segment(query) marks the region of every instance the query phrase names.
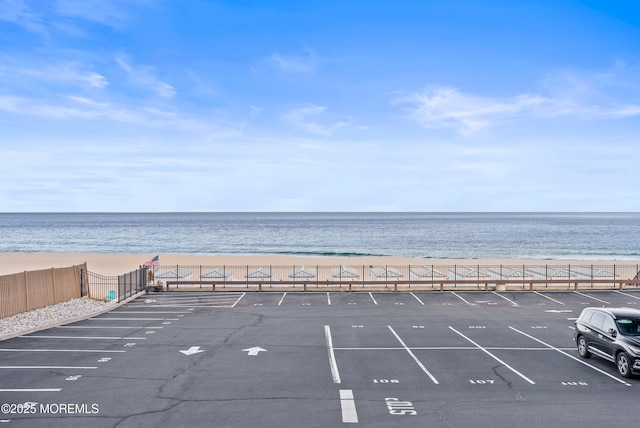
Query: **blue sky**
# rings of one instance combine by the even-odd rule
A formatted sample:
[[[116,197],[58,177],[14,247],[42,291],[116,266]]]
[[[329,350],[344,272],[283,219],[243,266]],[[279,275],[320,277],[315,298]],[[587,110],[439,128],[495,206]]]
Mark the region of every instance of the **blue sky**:
[[[640,211],[640,7],[635,0],[601,1],[454,0],[373,2],[369,1],[61,0],[0,0],[0,211]]]

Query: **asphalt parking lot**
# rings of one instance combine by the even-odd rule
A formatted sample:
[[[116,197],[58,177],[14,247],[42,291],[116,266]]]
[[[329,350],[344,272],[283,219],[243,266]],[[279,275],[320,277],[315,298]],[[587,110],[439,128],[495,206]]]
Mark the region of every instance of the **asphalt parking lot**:
[[[573,292],[399,292],[227,293],[183,292],[150,294],[97,317],[0,342],[0,425],[8,427],[130,427],[164,426],[189,427],[330,427],[352,425],[380,427],[559,426],[628,426],[637,403],[640,378],[624,379],[618,376],[614,365],[597,358],[580,359],[573,343],[573,319],[587,306],[616,306],[639,307],[640,291],[577,291]]]

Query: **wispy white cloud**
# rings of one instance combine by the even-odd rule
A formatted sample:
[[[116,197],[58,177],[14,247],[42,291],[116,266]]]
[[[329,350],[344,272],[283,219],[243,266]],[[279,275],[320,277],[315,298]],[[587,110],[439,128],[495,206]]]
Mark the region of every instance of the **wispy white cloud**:
[[[88,1],[84,0],[55,0],[55,10],[57,14],[70,17],[80,18],[97,22],[111,26],[118,26],[126,20],[127,16],[120,6],[118,1],[112,0],[109,1],[97,0]]]
[[[336,117],[334,116],[326,117],[327,108],[323,106],[313,105],[305,105],[289,111],[283,117],[285,122],[295,127],[310,133],[322,136],[331,136],[337,130],[349,126],[354,119],[346,117]]]
[[[0,4],[0,21],[6,21],[17,25],[32,33],[38,34],[44,36],[48,35],[47,27],[43,19],[35,12],[27,4],[24,0],[3,0]]]
[[[502,118],[517,115],[548,103],[550,101],[543,97],[532,95],[520,95],[512,98],[500,99],[465,94],[452,87],[432,87],[423,92],[413,93],[396,98],[392,103],[409,105],[410,117],[423,127],[431,129],[446,128],[452,128],[463,134],[469,134],[480,130],[489,126]]]
[[[217,121],[213,118],[185,114],[179,111],[165,110],[145,105],[132,106],[97,100],[85,96],[71,95],[61,96],[54,99],[42,99],[23,96],[0,94],[0,111],[13,114],[65,121],[81,120],[86,121],[93,121],[97,120],[124,123],[160,129],[169,129],[204,134],[211,136],[237,137],[243,134],[240,126],[232,123]]]
[[[154,74],[154,70],[152,67],[144,66],[135,66],[131,65],[130,61],[125,55],[118,55],[115,59],[116,63],[127,73],[132,83],[140,87],[150,90],[160,96],[167,98],[171,98],[176,95],[177,92],[173,86],[156,77]]]
[[[105,88],[109,83],[106,77],[94,71],[84,69],[81,65],[73,63],[59,63],[55,64],[47,64],[37,67],[16,66],[0,64],[0,75],[5,82],[12,80],[23,80],[28,79],[32,85],[36,81],[43,84],[54,83],[63,83],[78,86],[97,88]]]
[[[463,135],[468,135],[514,118],[527,117],[548,118],[566,116],[587,119],[607,119],[626,118],[640,115],[640,104],[632,101],[640,99],[640,93],[628,103],[630,87],[623,82],[637,81],[640,77],[638,70],[622,69],[618,66],[613,70],[588,75],[583,73],[558,73],[547,77],[542,83],[545,95],[528,93],[502,98],[465,93],[456,88],[440,86],[432,86],[423,91],[400,95],[392,99],[392,104],[405,106],[410,119],[427,129],[452,129]]]
[[[267,57],[265,60],[267,64],[276,69],[288,73],[312,73],[316,71],[317,62],[315,54],[308,50],[304,55],[286,55],[276,52]]]

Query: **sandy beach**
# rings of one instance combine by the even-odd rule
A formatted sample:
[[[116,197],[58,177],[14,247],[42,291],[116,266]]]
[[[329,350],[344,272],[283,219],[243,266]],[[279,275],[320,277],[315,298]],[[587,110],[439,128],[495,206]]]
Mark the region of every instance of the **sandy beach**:
[[[313,257],[270,255],[214,256],[208,255],[159,254],[160,264],[164,266],[179,265],[271,265],[275,266],[308,265],[455,265],[463,265],[556,265],[561,264],[632,265],[640,263],[640,260],[545,260],[523,259],[431,259],[389,256],[381,257]],[[86,263],[89,271],[103,275],[119,275],[134,270],[158,254],[123,254],[44,252],[0,252],[0,275],[4,275],[34,270],[64,267]]]

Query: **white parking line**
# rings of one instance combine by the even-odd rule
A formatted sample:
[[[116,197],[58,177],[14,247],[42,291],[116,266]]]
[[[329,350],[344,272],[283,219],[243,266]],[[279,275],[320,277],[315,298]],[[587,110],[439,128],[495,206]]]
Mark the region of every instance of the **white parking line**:
[[[561,305],[565,305],[565,303],[559,301],[543,294],[537,291],[533,291],[533,293],[541,296]]]
[[[412,292],[409,293],[420,303],[420,304],[424,306],[426,304]]]
[[[22,338],[49,339],[80,339],[103,340],[145,340],[145,337],[132,337],[110,336],[63,336],[33,335],[25,335],[17,337]]]
[[[455,292],[452,291],[451,293],[466,303],[471,306],[475,306],[475,304],[471,303],[463,298]]]
[[[614,290],[614,292],[618,293],[631,298],[635,299],[640,300],[640,297],[635,296],[631,294],[625,293],[618,290]]]
[[[96,353],[125,353],[125,350],[102,350],[80,349],[32,349],[10,348],[6,348],[4,349],[0,349],[0,352],[73,352]]]
[[[520,306],[516,302],[500,294],[495,291],[492,291],[492,293],[506,300],[512,304],[512,306]]]
[[[449,330],[450,329],[468,341],[500,363],[513,372],[531,384],[535,384],[536,383],[512,367],[490,352],[485,348],[455,329],[451,326],[449,326]]]
[[[358,423],[358,418],[357,411],[355,406],[355,402],[352,390],[340,390],[340,396],[342,413],[342,417],[343,423]]]
[[[430,372],[415,355],[411,350],[399,336],[394,330],[391,326],[387,326],[406,351],[407,351],[412,358],[423,371],[423,372],[429,376],[433,383],[438,384],[440,383],[438,381]]]
[[[281,299],[280,300],[278,304],[278,306],[280,306],[284,300],[287,294],[287,292],[284,292]]]
[[[341,380],[336,361],[331,332],[330,326],[326,325],[324,327],[330,364],[333,381],[334,383],[339,384],[341,383]]]
[[[605,304],[610,304],[609,302],[599,299],[595,297],[591,296],[588,295],[578,291],[574,291],[574,293],[578,294],[585,297],[598,301]]]
[[[139,318],[135,317],[131,318],[111,317],[99,316],[101,317],[97,317],[89,318],[86,320],[95,321],[165,321],[165,318]]]
[[[188,314],[192,312],[187,311],[137,311],[123,310],[120,310],[111,312],[113,314]]]
[[[246,292],[242,294],[235,302],[231,307],[231,308],[235,308],[236,305],[246,296]]]
[[[331,305],[331,301],[330,294],[331,293],[327,292],[327,297],[328,305]]]
[[[58,369],[91,370],[99,368],[97,367],[93,367],[71,366],[0,366],[0,369]]]
[[[378,304],[374,297],[373,298],[373,294],[370,292],[368,293],[370,297],[376,306],[377,304],[378,306]]]
[[[627,386],[631,386],[632,385],[623,380],[611,375],[608,373],[584,361],[561,350],[536,338],[513,327],[509,326],[510,329],[525,336],[554,350],[568,357],[585,365],[611,378]]]
[[[137,326],[57,326],[53,328],[72,329],[153,329],[162,328],[164,327],[159,327]]]
[[[57,392],[62,391],[62,388],[48,388],[44,389],[0,389],[0,392]]]

